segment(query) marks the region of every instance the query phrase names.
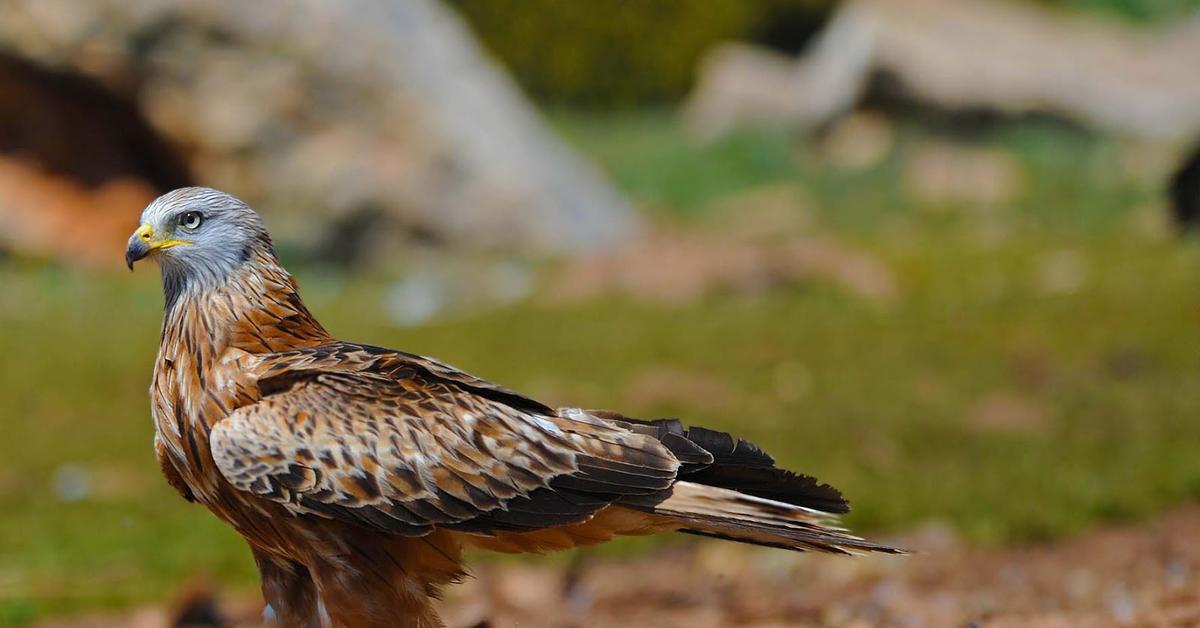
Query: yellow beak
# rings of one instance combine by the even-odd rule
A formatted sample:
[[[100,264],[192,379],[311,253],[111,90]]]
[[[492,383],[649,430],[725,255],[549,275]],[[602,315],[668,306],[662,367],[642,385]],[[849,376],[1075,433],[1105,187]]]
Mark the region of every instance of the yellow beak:
[[[156,251],[184,244],[190,244],[190,241],[178,239],[162,238],[157,238],[152,226],[148,224],[143,224],[135,231],[129,239],[125,255],[126,264],[132,271],[134,262],[142,259]]]

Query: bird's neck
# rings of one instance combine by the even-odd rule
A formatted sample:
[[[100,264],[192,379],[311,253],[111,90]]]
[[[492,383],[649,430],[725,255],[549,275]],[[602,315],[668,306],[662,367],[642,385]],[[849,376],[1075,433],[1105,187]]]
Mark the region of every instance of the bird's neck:
[[[258,254],[220,281],[189,284],[185,282],[172,284],[170,278],[164,274],[164,292],[166,300],[162,341],[164,346],[177,340],[183,341],[183,346],[207,346],[209,355],[218,356],[227,348],[235,348],[251,353],[274,353],[322,344],[332,339],[302,303],[295,281],[268,251]]]

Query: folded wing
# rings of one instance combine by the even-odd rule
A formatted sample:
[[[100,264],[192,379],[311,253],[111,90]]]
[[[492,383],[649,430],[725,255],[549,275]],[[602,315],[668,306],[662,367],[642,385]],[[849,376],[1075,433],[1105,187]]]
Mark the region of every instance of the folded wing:
[[[651,494],[669,489],[683,460],[712,461],[700,447],[675,443],[678,454],[660,440],[579,411],[561,413],[436,363],[414,356],[345,346],[327,355],[286,355],[287,368],[276,368],[259,382],[266,394],[260,401],[237,410],[214,428],[210,441],[214,458],[223,476],[236,488],[282,503],[297,513],[336,518],[402,535],[422,535],[436,526],[468,532],[525,531],[583,521],[602,508],[626,496]]]
[[[235,488],[282,504],[298,515],[331,518],[393,534],[419,536],[438,528],[494,537],[500,549],[560,547],[613,535],[672,529],[762,545],[833,552],[899,551],[860,540],[837,527],[836,515],[849,509],[837,489],[775,466],[772,458],[752,444],[719,431],[684,427],[676,420],[639,421],[612,412],[571,408],[556,410],[427,358],[366,346],[336,343],[327,346],[280,354],[265,363],[257,377],[263,398],[234,412],[214,427],[210,441],[215,462],[223,475]],[[562,542],[543,539],[552,527],[573,533]]]

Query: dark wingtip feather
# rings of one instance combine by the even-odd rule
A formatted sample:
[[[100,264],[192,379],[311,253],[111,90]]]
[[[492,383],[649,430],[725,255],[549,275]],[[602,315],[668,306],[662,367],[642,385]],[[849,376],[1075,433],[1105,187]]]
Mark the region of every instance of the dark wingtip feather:
[[[747,467],[734,465],[716,464],[686,475],[688,481],[734,490],[750,495],[833,514],[844,514],[850,511],[849,503],[835,487],[820,482],[813,477],[778,468]]]
[[[734,465],[740,465],[752,467],[773,467],[775,463],[774,459],[759,447],[748,441],[736,437],[726,432],[722,432],[701,427],[692,427],[685,430],[685,436],[690,440],[712,454],[717,462]]]
[[[710,452],[714,463],[695,469],[684,469],[681,473],[690,481],[738,491],[747,494],[833,514],[849,513],[849,503],[837,489],[812,477],[776,467],[774,459],[755,444],[727,433],[700,427],[684,429],[685,437]]]
[[[837,489],[812,477],[776,467],[774,458],[754,443],[736,437],[729,433],[702,427],[686,427],[677,419],[644,420],[627,417],[615,412],[589,409],[590,414],[618,423],[631,430],[651,436],[662,442],[683,465],[678,474],[689,481],[738,491],[750,495],[833,514],[849,513],[849,503]]]
[[[611,411],[589,410],[588,412],[619,424],[630,430],[653,437],[659,441],[684,465],[708,465],[714,461],[714,456],[706,447],[694,441],[678,419],[639,420],[630,418]]]

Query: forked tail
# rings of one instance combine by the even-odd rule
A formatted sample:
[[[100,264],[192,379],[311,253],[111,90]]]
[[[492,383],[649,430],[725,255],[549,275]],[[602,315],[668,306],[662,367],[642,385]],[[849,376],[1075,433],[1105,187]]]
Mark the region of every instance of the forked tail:
[[[840,526],[836,515],[804,507],[746,494],[735,490],[682,481],[674,485],[670,496],[657,503],[628,504],[678,522],[680,531],[758,545],[801,551],[809,550],[841,554],[854,554],[872,552],[903,554],[905,550],[866,541],[849,533]]]
[[[624,497],[621,505],[666,518],[677,524],[680,531],[758,545],[802,551],[811,550],[842,554],[874,552],[905,554],[905,550],[863,540],[840,526],[838,515],[849,511],[849,504],[836,489],[813,478],[776,467],[773,458],[752,443],[718,431],[695,427],[685,428],[676,420],[643,421],[626,420],[637,430],[654,434],[685,462],[669,494]],[[696,447],[711,455],[703,462],[687,464]]]

